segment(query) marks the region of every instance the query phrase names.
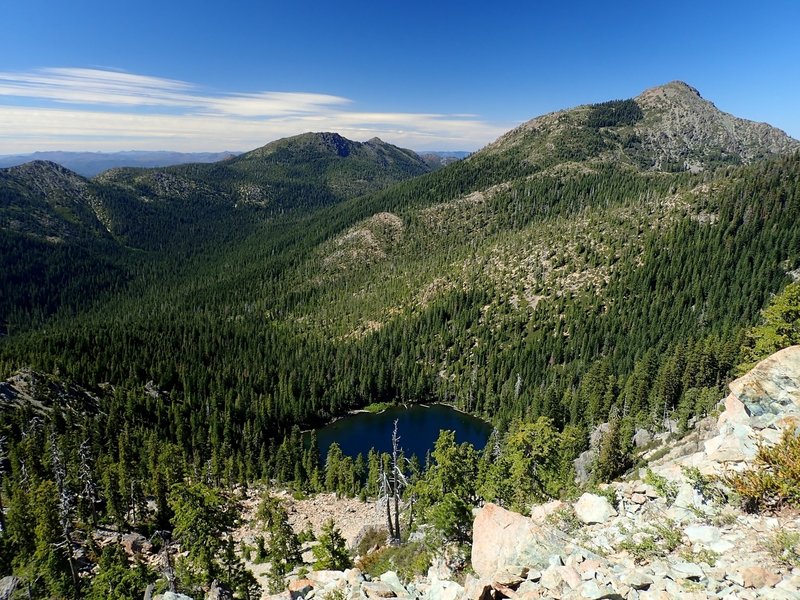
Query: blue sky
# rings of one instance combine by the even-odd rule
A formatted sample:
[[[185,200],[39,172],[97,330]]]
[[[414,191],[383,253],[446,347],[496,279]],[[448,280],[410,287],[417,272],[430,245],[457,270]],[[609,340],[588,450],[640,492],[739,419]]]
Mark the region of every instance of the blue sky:
[[[547,112],[586,103],[635,96],[644,89],[679,78],[691,84],[724,111],[777,126],[800,139],[800,3],[795,1],[663,2],[423,2],[264,2],[233,0],[212,5],[185,1],[3,0],[0,42],[0,154],[41,150],[247,150],[277,138],[307,131],[334,130],[359,141],[375,136],[410,148],[476,150],[521,122]]]

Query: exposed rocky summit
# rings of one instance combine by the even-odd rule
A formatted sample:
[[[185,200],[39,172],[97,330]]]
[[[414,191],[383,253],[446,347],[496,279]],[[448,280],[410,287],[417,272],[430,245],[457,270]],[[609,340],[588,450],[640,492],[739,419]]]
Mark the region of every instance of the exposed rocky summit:
[[[721,111],[694,88],[683,82],[675,81],[646,90],[636,98],[581,106],[544,115],[527,122],[506,134],[484,150],[492,155],[510,151],[520,155],[524,162],[552,169],[576,164],[625,163],[636,169],[652,171],[698,171],[722,165],[747,164],[767,157],[788,154],[800,150],[800,142],[771,125],[738,118]]]
[[[644,114],[644,119],[635,127],[636,133],[640,136],[644,150],[655,158],[656,169],[668,162],[684,164],[690,170],[701,170],[712,162],[739,162],[748,163],[768,156],[784,154],[800,149],[800,143],[772,125],[742,119],[721,111],[711,102],[703,98],[696,89],[681,81],[674,81],[667,84],[646,90],[635,99]]]
[[[28,369],[24,369],[17,372],[4,381],[0,381],[0,410],[5,410],[13,407],[28,406],[35,413],[42,414],[48,412],[56,405],[63,410],[70,410],[81,413],[93,413],[97,411],[98,399],[94,394],[76,385],[64,383],[44,374]]]
[[[0,229],[57,242],[89,235],[105,235],[107,231],[101,209],[88,181],[75,173],[55,163],[47,161],[34,161],[22,165],[0,170],[0,190],[4,191],[0,202]]]

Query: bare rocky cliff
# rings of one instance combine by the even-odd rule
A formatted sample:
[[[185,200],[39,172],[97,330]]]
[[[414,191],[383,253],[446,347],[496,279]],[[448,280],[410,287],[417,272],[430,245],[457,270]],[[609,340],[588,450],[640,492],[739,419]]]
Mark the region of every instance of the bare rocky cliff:
[[[634,99],[644,112],[644,118],[634,129],[641,139],[644,150],[655,158],[656,169],[662,167],[666,162],[683,163],[689,170],[701,170],[713,160],[748,163],[770,156],[786,154],[800,149],[800,142],[790,137],[784,132],[766,123],[759,123],[736,117],[721,111],[711,102],[703,98],[696,89],[683,82],[676,81],[646,90]]]

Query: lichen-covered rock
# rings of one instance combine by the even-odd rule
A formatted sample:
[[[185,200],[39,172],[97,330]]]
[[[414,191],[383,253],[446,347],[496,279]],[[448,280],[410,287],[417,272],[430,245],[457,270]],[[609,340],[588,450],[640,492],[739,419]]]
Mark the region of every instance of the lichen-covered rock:
[[[767,413],[774,414],[800,411],[800,346],[793,346],[777,352],[760,362],[748,373],[729,384],[731,392],[746,408],[750,415],[757,416]]]

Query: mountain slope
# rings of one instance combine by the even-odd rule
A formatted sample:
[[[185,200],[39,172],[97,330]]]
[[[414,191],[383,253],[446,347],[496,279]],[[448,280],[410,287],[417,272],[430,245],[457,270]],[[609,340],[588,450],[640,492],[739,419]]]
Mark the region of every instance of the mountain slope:
[[[758,311],[800,263],[800,159],[795,155],[695,173],[663,171],[636,165],[617,138],[635,127],[645,128],[648,116],[635,100],[575,109],[535,120],[462,161],[362,197],[333,196],[329,176],[350,157],[378,149],[347,145],[340,137],[312,134],[219,164],[107,175],[95,184],[123,190],[142,207],[159,211],[164,230],[152,238],[152,258],[131,293],[105,297],[104,303],[80,315],[53,319],[45,334],[35,329],[3,341],[3,357],[47,371],[60,367],[87,385],[100,381],[134,383],[150,380],[178,395],[191,392],[192,402],[212,394],[237,404],[238,426],[253,425],[254,411],[281,430],[296,422],[313,422],[372,401],[443,399],[502,423],[516,416],[549,415],[557,425],[590,426],[624,405],[631,420],[657,419],[698,395],[697,389],[718,386],[732,367],[737,342],[725,342],[758,317]],[[312,185],[321,195],[282,212],[233,200],[240,182],[261,186],[256,178],[265,173],[288,173],[286,187]],[[186,198],[169,178],[161,198],[130,182],[141,174],[152,184],[162,172],[190,186]],[[624,382],[641,372],[662,385],[653,397],[625,392]],[[700,380],[669,375],[685,368],[688,357],[711,365]],[[104,347],[107,361],[82,360],[89,347]],[[259,427],[250,450],[256,453],[272,434]],[[167,229],[176,241],[155,247]],[[317,174],[308,182],[299,175],[307,169]],[[209,215],[235,215],[228,220],[206,219]]]
[[[141,192],[145,198],[160,199],[191,198],[199,194],[207,198],[214,196],[219,200],[230,202],[236,206],[253,205],[268,209],[274,213],[290,210],[306,210],[372,192],[392,184],[430,171],[430,167],[414,153],[383,142],[376,138],[364,143],[354,142],[332,133],[308,133],[272,142],[261,148],[218,163],[183,165],[157,171],[112,170],[99,177],[102,182],[132,187]],[[170,182],[165,190],[164,181]]]
[[[634,99],[583,106],[538,117],[506,134],[486,149],[490,154],[517,153],[522,160],[545,167],[571,162],[619,162],[638,169],[668,171],[691,170],[695,172],[724,164],[747,164],[755,160],[800,150],[800,143],[773,126],[741,119],[720,111],[710,102],[702,98],[697,90],[682,82],[676,81],[644,91]]]
[[[89,181],[53,162],[37,161],[8,169],[0,169],[0,229],[16,232],[55,242],[95,235],[108,234],[93,206],[97,204],[92,195]]]

